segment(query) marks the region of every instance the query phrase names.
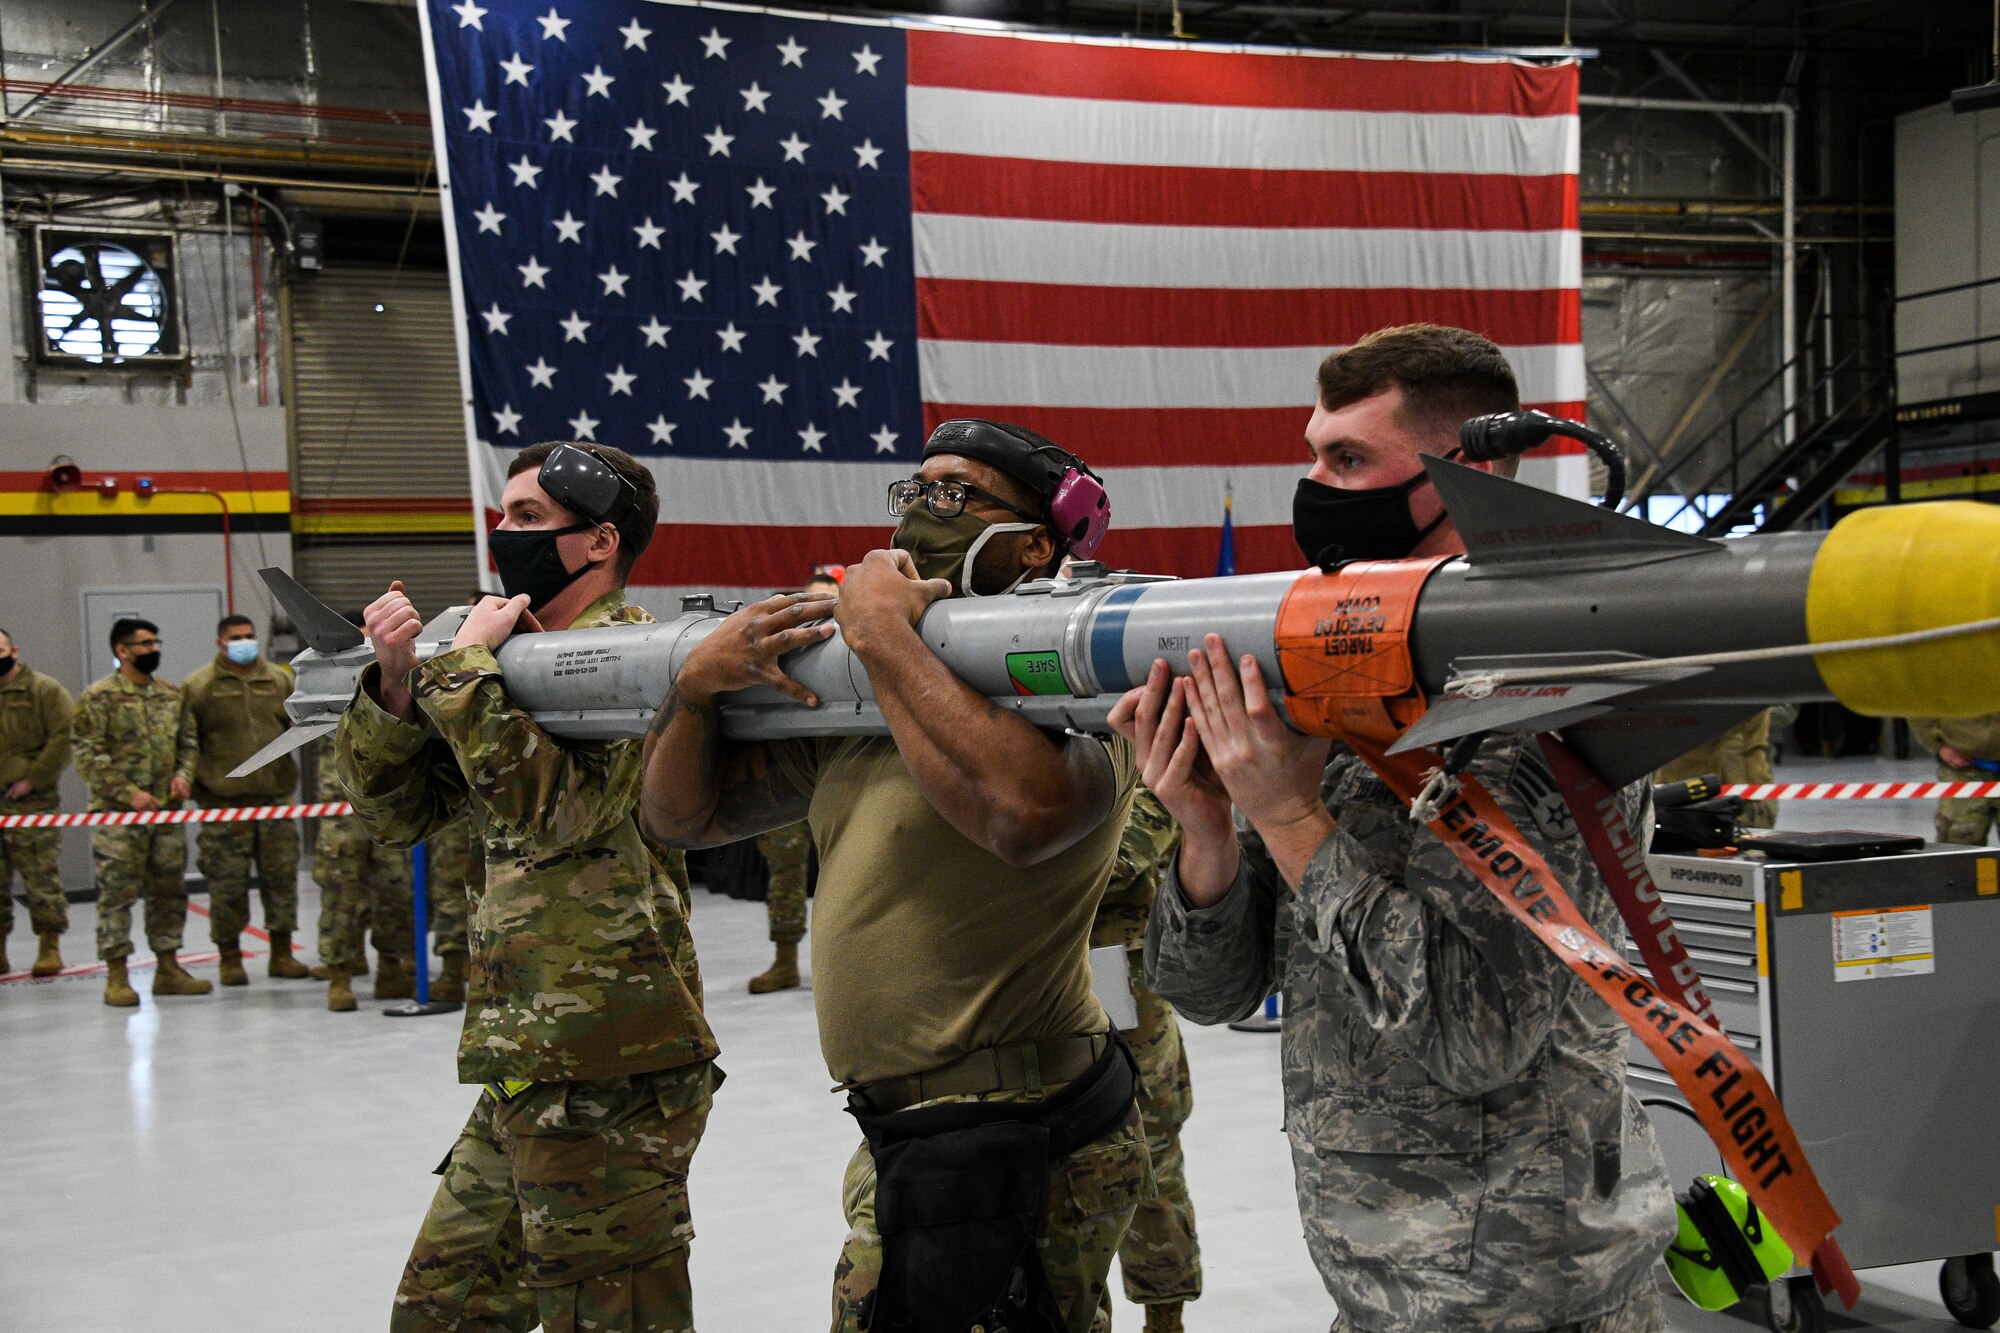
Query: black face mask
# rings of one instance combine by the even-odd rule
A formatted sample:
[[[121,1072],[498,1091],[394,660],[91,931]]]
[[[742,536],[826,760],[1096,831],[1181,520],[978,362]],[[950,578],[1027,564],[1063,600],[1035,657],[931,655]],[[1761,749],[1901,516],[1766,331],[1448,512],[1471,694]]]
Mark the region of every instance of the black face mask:
[[[15,665],[17,660],[15,656],[0,657],[0,678],[8,675]]]
[[[586,522],[555,530],[516,530],[496,529],[488,535],[489,548],[505,592],[509,597],[525,594],[529,597],[531,611],[545,606],[592,567],[589,562],[570,572],[565,566],[556,541],[560,536],[589,531],[598,525]]]
[[[1446,519],[1443,513],[1420,532],[1409,513],[1408,496],[1429,477],[1422,471],[1404,482],[1388,486],[1355,490],[1336,488],[1304,478],[1299,480],[1294,501],[1294,532],[1296,544],[1308,562],[1322,567],[1355,560],[1387,560],[1404,558]]]
[[[162,654],[157,650],[134,655],[130,660],[132,667],[143,675],[152,676],[160,666]]]

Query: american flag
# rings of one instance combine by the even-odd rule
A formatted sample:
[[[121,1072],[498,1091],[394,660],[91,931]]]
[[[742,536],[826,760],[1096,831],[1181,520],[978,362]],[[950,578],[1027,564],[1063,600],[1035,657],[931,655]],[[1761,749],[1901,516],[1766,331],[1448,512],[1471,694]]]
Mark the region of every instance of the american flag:
[[[1289,515],[1318,359],[1378,326],[1427,319],[1485,331],[1508,352],[1528,403],[1577,417],[1583,409],[1575,67],[1486,58],[1348,56],[969,31],[643,0],[426,0],[434,115],[448,179],[477,504],[491,513],[507,457],[536,439],[592,438],[644,457],[660,482],[663,524],[632,580],[642,590],[795,586],[814,563],[852,559],[887,540],[886,484],[914,472],[928,428],[951,416],[983,416],[1032,426],[1074,450],[1106,475],[1114,523],[1101,557],[1122,566],[1196,576],[1213,572],[1226,486],[1234,492],[1237,566],[1246,572],[1297,566]]]

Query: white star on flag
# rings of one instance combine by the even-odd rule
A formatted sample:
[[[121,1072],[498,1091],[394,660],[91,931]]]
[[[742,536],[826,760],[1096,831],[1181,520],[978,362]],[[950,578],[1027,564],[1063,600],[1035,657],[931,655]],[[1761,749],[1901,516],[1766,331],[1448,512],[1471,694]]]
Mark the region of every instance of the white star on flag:
[[[604,73],[600,63],[591,72],[581,76],[587,86],[586,97],[601,96],[610,101],[609,89],[615,81],[615,77]]]
[[[505,84],[518,84],[524,87],[528,86],[527,75],[534,70],[535,66],[522,60],[520,54],[516,51],[509,60],[500,62],[500,67],[506,74]]]
[[[790,385],[778,381],[776,376],[773,374],[757,385],[764,395],[763,401],[767,404],[782,403],[784,394]]]
[[[690,107],[689,96],[695,86],[683,81],[677,72],[672,80],[661,84],[668,97],[668,105],[678,104]]]
[[[551,143],[558,140],[574,143],[572,131],[579,122],[558,109],[554,117],[546,118],[543,123],[549,127]]]
[[[876,445],[876,453],[893,453],[896,440],[899,438],[898,433],[889,430],[885,422],[880,429],[869,437]]]
[[[710,156],[731,156],[730,145],[734,142],[735,136],[727,134],[719,124],[713,130],[703,137],[708,144]]]
[[[700,187],[700,183],[692,180],[684,170],[676,180],[668,182],[674,193],[674,203],[696,203],[696,193]]]
[[[515,186],[525,186],[532,189],[538,189],[537,180],[543,169],[532,164],[525,154],[518,162],[508,164],[509,170],[513,173]]]
[[[773,207],[772,200],[776,192],[775,187],[771,186],[760,176],[753,185],[744,188],[751,198],[751,208],[760,207],[769,208]]]
[[[487,325],[487,332],[492,334],[507,335],[509,321],[514,317],[510,314],[501,310],[496,301],[487,310],[480,312]]]
[[[625,295],[625,288],[630,279],[630,275],[623,274],[614,263],[606,272],[596,275],[604,285],[604,295]]]
[[[575,438],[594,441],[596,428],[601,423],[584,411],[579,411],[577,416],[569,419],[568,423],[571,427]]]
[[[725,222],[721,228],[710,234],[717,254],[728,253],[733,254],[737,253],[736,246],[742,235],[733,231]]]
[[[660,249],[660,239],[665,233],[666,229],[654,224],[649,216],[632,229],[637,237],[637,248],[649,248]]]
[[[800,333],[792,337],[797,349],[797,357],[812,356],[817,358],[817,346],[823,340],[823,336],[812,334],[808,328],[802,328]]]
[[[796,261],[802,260],[810,262],[812,250],[818,245],[817,241],[808,238],[802,229],[795,237],[787,238],[786,243],[791,249],[790,259]]]
[[[658,131],[648,126],[642,117],[624,130],[630,140],[629,148],[633,151],[651,151]]]
[[[591,174],[589,178],[595,183],[597,195],[616,197],[618,185],[624,178],[611,172],[607,164],[597,172]]]
[[[531,256],[527,264],[515,266],[522,275],[524,287],[531,286],[542,288],[546,290],[545,277],[551,270],[546,266],[541,265],[537,259]]]
[[[756,295],[758,306],[767,305],[776,306],[778,296],[783,290],[782,286],[771,281],[767,274],[760,283],[753,285],[751,289]]]
[[[521,414],[513,409],[510,402],[493,413],[496,434],[519,434],[518,427],[523,418]]]
[[[878,162],[885,150],[872,145],[872,140],[864,139],[863,143],[854,147],[858,160],[857,169],[866,169],[879,170]]]
[[[779,146],[784,150],[786,162],[797,162],[803,164],[805,160],[805,153],[812,146],[795,132],[786,139],[779,141]]]
[[[739,94],[744,100],[746,113],[751,112],[767,113],[766,105],[771,95],[769,91],[763,90],[756,81],[747,87],[739,90]]]
[[[835,90],[831,89],[822,97],[816,100],[822,109],[822,119],[844,119],[842,112],[847,103],[845,99],[840,98]]]
[[[802,445],[802,451],[809,452],[823,452],[822,443],[827,437],[827,433],[819,430],[814,423],[809,422],[807,427],[798,432]]]
[[[593,321],[581,318],[578,311],[573,309],[567,318],[557,322],[565,331],[565,342],[573,341],[587,344],[587,331]]]
[[[548,364],[545,358],[539,358],[533,365],[525,367],[533,385],[542,388],[553,388],[553,382],[558,368]]]
[[[721,35],[718,28],[712,28],[710,33],[698,39],[705,45],[704,58],[712,57],[726,60],[726,49],[733,39]]]
[[[721,345],[721,350],[727,352],[742,353],[744,340],[747,335],[747,331],[737,329],[732,319],[724,328],[715,330]]]
[[[482,17],[490,11],[477,5],[470,0],[461,0],[463,2],[449,7],[460,16],[460,28],[471,27],[477,30],[483,31]]]
[[[666,422],[663,412],[647,425],[651,434],[653,443],[671,446],[673,433],[677,427],[677,423]]]
[[[839,312],[853,313],[853,305],[858,293],[849,290],[843,282],[827,293],[834,311]]]
[[[782,65],[803,68],[803,56],[810,49],[797,43],[795,37],[788,36],[787,41],[776,48],[782,56]]]
[[[551,224],[559,231],[559,243],[580,243],[581,234],[585,225],[584,221],[575,218],[572,210],[567,209],[561,219],[553,219]]]
[[[507,215],[495,209],[490,201],[482,209],[475,211],[474,216],[478,222],[480,233],[503,234],[501,224]]]
[[[626,27],[617,30],[625,37],[624,50],[635,49],[647,50],[647,38],[651,35],[652,30],[642,27],[634,17]]]
[[[865,46],[852,54],[856,64],[856,74],[877,75],[877,68],[883,56],[873,52],[871,46]]]
[[[543,30],[543,40],[553,39],[566,42],[566,30],[572,21],[560,17],[553,6],[547,15],[538,17],[535,21],[540,24]]]
[[[478,132],[491,133],[491,124],[498,114],[496,110],[489,110],[484,107],[482,98],[469,107],[461,109],[468,119],[468,132]]]
[[[825,204],[828,215],[837,214],[845,215],[846,210],[845,205],[853,197],[841,191],[836,185],[830,186],[828,190],[820,196]]]
[[[690,400],[697,397],[705,399],[709,397],[708,391],[715,381],[703,374],[701,370],[697,368],[691,376],[683,378],[683,382],[687,387]]]
[[[741,422],[739,417],[735,417],[729,426],[723,428],[725,433],[728,437],[728,447],[748,449],[748,440],[753,430]]]
[[[889,360],[889,352],[894,347],[894,342],[885,337],[882,332],[878,330],[873,338],[866,341],[865,345],[869,351],[869,360]]]
[[[867,244],[857,247],[863,258],[863,266],[884,267],[884,258],[889,252],[887,247],[880,244],[878,238],[871,236]]]
[[[605,373],[605,377],[609,383],[608,394],[613,395],[623,394],[631,397],[631,385],[638,379],[635,374],[627,373],[621,362],[613,371]]]
[[[692,268],[685,277],[675,280],[681,291],[681,299],[703,302],[703,291],[708,284],[706,280],[698,279]]]
[[[838,401],[838,406],[850,408],[858,407],[858,399],[863,387],[854,385],[846,376],[839,386],[834,386],[833,391]]]
[[[662,323],[655,314],[645,325],[640,326],[640,331],[645,337],[647,346],[665,347],[667,335],[671,332],[671,327]]]

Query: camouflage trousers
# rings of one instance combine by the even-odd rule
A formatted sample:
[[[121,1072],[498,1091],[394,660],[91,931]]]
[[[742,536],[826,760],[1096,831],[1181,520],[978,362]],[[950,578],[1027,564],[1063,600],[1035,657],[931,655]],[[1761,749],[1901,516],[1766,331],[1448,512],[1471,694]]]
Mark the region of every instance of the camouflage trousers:
[[[185,879],[186,837],[183,825],[98,827],[93,833],[91,849],[98,894],[96,943],[99,960],[122,960],[132,955],[132,913],[135,903],[144,902],[144,928],[149,947],[156,955],[176,953],[183,943],[188,901]]]
[[[341,817],[321,821],[313,872],[321,891],[318,944],[321,959],[328,967],[354,974],[364,967],[363,936],[370,933],[378,954],[406,959],[412,956],[414,930],[410,855],[375,842],[357,818]]]
[[[430,926],[433,950],[440,955],[468,952],[468,908],[475,893],[484,893],[484,847],[475,845],[469,818],[461,819],[434,835],[427,843],[427,894],[430,904]]]
[[[1142,949],[1127,953],[1140,1023],[1127,1037],[1141,1076],[1139,1106],[1157,1187],[1156,1197],[1140,1204],[1117,1255],[1125,1294],[1132,1303],[1144,1305],[1197,1299],[1202,1291],[1202,1268],[1193,1206],[1189,1195],[1180,1131],[1194,1109],[1191,1079],[1176,1013],[1166,1001],[1144,985]],[[1101,1304],[1107,1321],[1111,1310],[1108,1290]]]
[[[442,1178],[399,1281],[390,1327],[393,1333],[543,1329],[548,1333],[693,1333],[692,1297],[687,1262],[693,1231],[687,1189],[687,1172],[705,1125],[721,1071],[707,1063],[613,1079],[537,1084],[504,1103],[485,1091],[438,1173]]]
[[[38,934],[61,934],[67,930],[68,906],[59,871],[58,862],[62,833],[60,829],[14,829],[0,830],[0,941],[11,933],[15,912],[12,885],[14,876],[19,875],[27,897],[31,929]]]
[[[1155,1187],[1139,1113],[1136,1106],[1124,1127],[1051,1166],[1048,1208],[1037,1244],[1043,1268],[1070,1333],[1108,1333],[1110,1322],[1107,1295],[1110,1268],[1137,1208],[1153,1198]],[[883,1241],[875,1229],[876,1168],[865,1141],[850,1160],[843,1182],[843,1205],[850,1229],[834,1272],[832,1333],[860,1333],[859,1310],[880,1279]]]
[[[1545,1333],[1664,1333],[1668,1327],[1657,1287],[1649,1279],[1641,1291],[1623,1306],[1598,1316],[1549,1329]]]
[[[259,882],[266,931],[290,933],[297,929],[299,848],[297,824],[293,819],[203,823],[197,835],[197,865],[207,882],[210,906],[210,939],[221,946],[235,946],[250,923],[249,887],[253,865]]]
[[[810,829],[806,822],[801,821],[760,835],[756,844],[769,869],[767,900],[770,940],[780,944],[796,944],[805,936],[807,925],[807,874],[811,843]]]
[[[1985,798],[1947,798],[1940,800],[1935,821],[1938,841],[1942,843],[1976,846],[1985,846],[2000,808],[2000,800]],[[1960,781],[1968,780],[1967,775],[1956,774],[1949,780]],[[1983,773],[1972,776],[1983,779]]]

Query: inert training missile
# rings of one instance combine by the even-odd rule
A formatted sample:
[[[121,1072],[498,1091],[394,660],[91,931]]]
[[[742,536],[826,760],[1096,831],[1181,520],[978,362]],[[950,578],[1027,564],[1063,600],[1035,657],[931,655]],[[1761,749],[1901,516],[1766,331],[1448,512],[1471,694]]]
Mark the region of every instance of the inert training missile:
[[[1110,708],[1162,657],[1178,675],[1208,633],[1256,659],[1291,724],[1310,734],[1343,735],[1344,719],[1386,706],[1412,726],[1395,748],[1432,747],[1474,734],[1560,731],[1608,783],[1627,783],[1772,703],[1837,700],[1867,715],[1965,716],[2000,711],[2000,634],[1991,630],[1862,651],[1825,651],[1833,644],[1960,625],[2000,616],[2000,508],[1964,501],[1860,510],[1828,531],[1703,540],[1433,457],[1425,464],[1467,548],[1464,557],[1186,581],[1084,569],[1077,578],[1034,581],[1005,596],[936,602],[919,621],[918,634],[972,689],[1040,726],[1103,733]],[[641,736],[688,654],[727,614],[709,598],[687,598],[681,616],[652,625],[515,635],[497,654],[509,697],[555,736],[596,739]],[[722,732],[739,740],[887,732],[865,670],[837,635],[787,656],[784,668],[822,701],[812,710],[764,686],[724,697]],[[334,727],[373,655],[359,631],[278,570],[265,575],[307,644],[287,708],[297,726],[237,770],[246,773]],[[419,658],[446,650],[467,609],[455,607],[424,626]]]

